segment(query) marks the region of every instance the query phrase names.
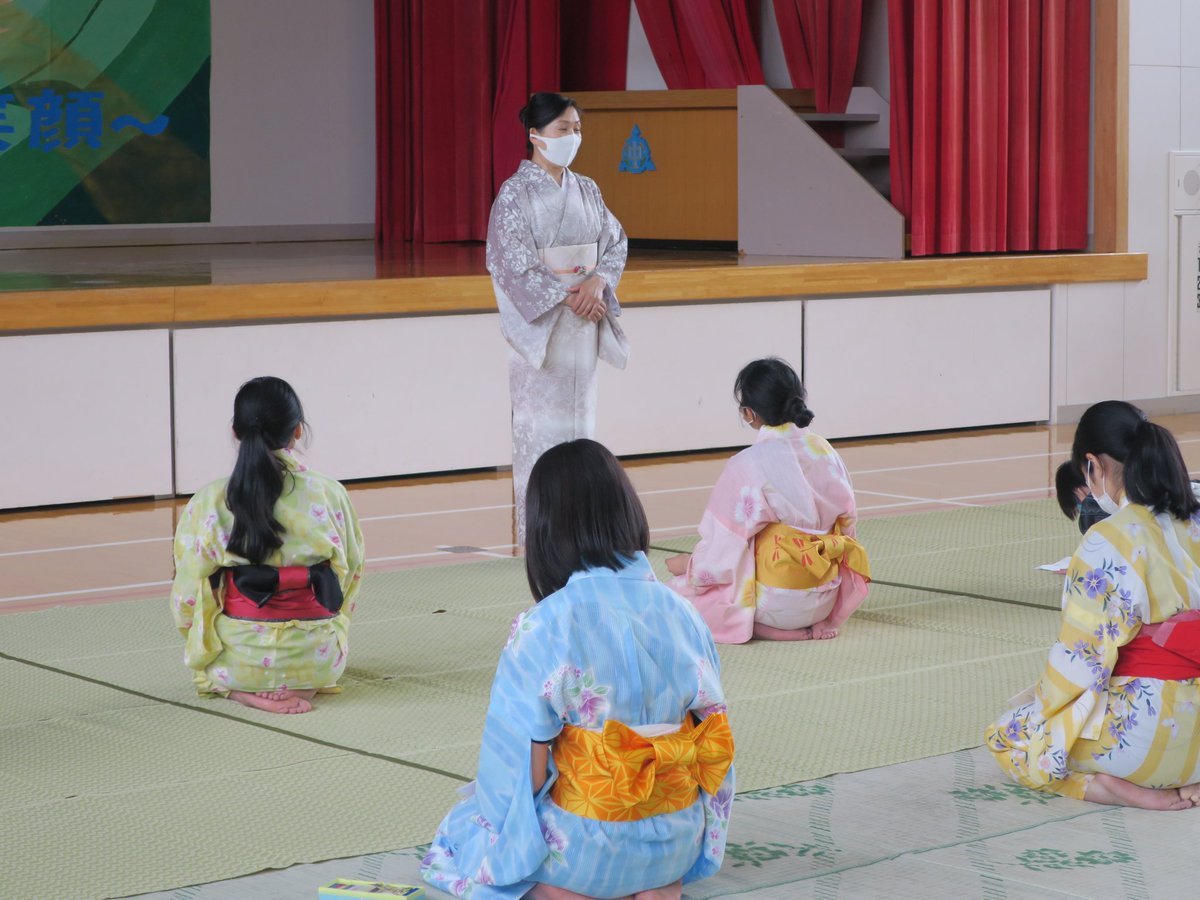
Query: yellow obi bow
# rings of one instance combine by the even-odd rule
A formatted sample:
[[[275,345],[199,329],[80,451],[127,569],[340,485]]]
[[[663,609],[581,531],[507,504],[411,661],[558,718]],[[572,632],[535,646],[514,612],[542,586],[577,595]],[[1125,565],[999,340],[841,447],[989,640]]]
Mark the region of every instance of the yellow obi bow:
[[[732,763],[734,752],[733,736],[725,712],[707,717],[699,726],[693,726],[690,714],[679,732],[647,738],[620,722],[608,719],[601,733],[567,725],[553,743],[553,755],[559,775],[551,789],[551,797],[560,808],[582,817],[606,821],[635,821],[687,808],[696,801],[700,788],[712,795],[718,791]]]
[[[763,529],[755,538],[756,580],[762,587],[798,590],[814,589],[827,584],[839,575],[843,565],[870,582],[871,574],[867,553],[859,542],[840,533],[840,525],[831,534],[813,535],[782,524],[772,524]]]

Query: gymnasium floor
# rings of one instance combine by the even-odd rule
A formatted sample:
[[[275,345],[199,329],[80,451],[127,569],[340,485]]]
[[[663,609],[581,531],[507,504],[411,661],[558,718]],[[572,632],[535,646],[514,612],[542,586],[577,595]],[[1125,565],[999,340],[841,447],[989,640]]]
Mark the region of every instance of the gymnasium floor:
[[[316,886],[339,876],[414,880],[419,849],[473,767],[487,684],[508,621],[524,602],[519,561],[512,559],[510,483],[506,472],[352,485],[368,548],[370,575],[356,628],[346,693],[287,723],[229,704],[192,698],[162,599],[171,578],[170,539],[182,501],[138,502],[0,515],[0,664],[12,689],[0,725],[0,780],[9,811],[0,820],[0,895],[44,896],[33,887],[40,876],[62,896],[120,896],[152,891],[174,899],[314,896]],[[687,890],[688,897],[994,897],[1114,895],[1114,873],[1127,896],[1185,895],[1188,852],[1177,847],[1200,813],[1155,814],[1109,809],[1028,793],[1005,782],[978,745],[984,725],[1035,675],[1054,632],[1058,580],[1033,568],[1070,553],[1076,537],[1047,500],[1054,469],[1065,456],[1071,428],[1028,427],[838,444],[853,477],[877,580],[871,599],[838,640],[822,646],[750,645],[721,649],[739,746],[739,794],[722,875]],[[659,566],[667,549],[687,547],[726,453],[628,463],[648,512]],[[1162,418],[1178,436],[1191,469],[1200,471],[1200,415]],[[300,773],[301,791],[274,770]],[[268,784],[270,803],[253,801]]]

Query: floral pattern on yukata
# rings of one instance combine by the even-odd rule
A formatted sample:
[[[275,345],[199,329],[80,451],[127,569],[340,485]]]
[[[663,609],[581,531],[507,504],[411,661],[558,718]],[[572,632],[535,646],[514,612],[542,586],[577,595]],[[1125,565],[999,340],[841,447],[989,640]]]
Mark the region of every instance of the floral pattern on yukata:
[[[349,496],[339,482],[308,470],[290,450],[275,453],[284,469],[285,485],[273,513],[284,529],[282,547],[262,563],[277,566],[310,566],[327,560],[339,578],[344,596],[342,611],[332,619],[308,622],[251,622],[222,615],[223,585],[214,590],[209,577],[221,569],[249,562],[226,549],[234,520],[224,500],[227,478],[208,484],[195,494],[182,513],[174,541],[175,575],[171,591],[171,610],[185,641],[185,660],[200,693],[255,692],[285,688],[335,690],[347,660],[349,623],[355,609],[365,560],[362,536]]]
[[[757,594],[754,552],[756,535],[768,525],[781,523],[811,534],[828,534],[837,526],[849,537],[855,537],[856,505],[849,475],[839,455],[823,437],[789,423],[781,426],[760,428],[754,444],[731,458],[714,487],[700,526],[700,540],[690,559],[687,572],[669,581],[670,587],[695,604],[719,643],[741,643],[750,640],[753,632]],[[852,612],[866,596],[866,584],[861,578],[844,577],[841,583],[824,590],[837,595],[835,614]]]
[[[1196,758],[1200,735],[1200,680],[1168,681],[1153,678],[1112,676],[1121,648],[1135,637],[1144,623],[1159,623],[1189,608],[1189,597],[1174,587],[1200,577],[1200,540],[1191,536],[1199,517],[1179,523],[1137,504],[1128,504],[1113,516],[1090,529],[1073,558],[1064,583],[1062,618],[1058,637],[1032,699],[1007,712],[987,730],[985,740],[1001,767],[1020,785],[1082,799],[1091,775],[1103,772],[1153,787],[1180,786],[1200,779]],[[1186,572],[1170,550],[1169,533],[1183,550]],[[1170,740],[1159,740],[1163,728],[1170,729]]]
[[[521,897],[538,881],[592,896],[619,896],[682,879],[687,883],[716,873],[723,858],[735,784],[732,766],[718,790],[682,810],[631,822],[600,821],[575,815],[556,806],[549,795],[555,775],[552,756],[549,782],[535,796],[530,773],[531,741],[551,743],[565,724],[598,728],[611,719],[631,726],[681,723],[687,715],[703,716],[725,708],[719,661],[710,633],[692,607],[656,580],[647,558],[642,553],[617,573],[603,568],[576,573],[566,586],[517,618],[497,669],[484,728],[477,778],[439,827],[421,866],[427,882],[457,896],[488,900]]]

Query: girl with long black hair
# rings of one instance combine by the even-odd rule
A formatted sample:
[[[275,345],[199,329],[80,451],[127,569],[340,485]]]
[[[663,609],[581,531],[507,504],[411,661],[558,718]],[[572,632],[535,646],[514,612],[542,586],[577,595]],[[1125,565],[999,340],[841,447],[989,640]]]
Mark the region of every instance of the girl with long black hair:
[[[1124,401],[1105,401],[1089,408],[1079,422],[1072,448],[1069,477],[1058,477],[1059,503],[1068,513],[1074,509],[1079,478],[1108,517],[1089,528],[1070,565],[1065,582],[1060,630],[1043,675],[1028,700],[1005,714],[988,731],[986,741],[1002,768],[1022,785],[1093,802],[1173,811],[1200,804],[1200,577],[1200,507],[1178,444],[1169,431],[1149,421],[1140,409]]]
[[[176,573],[170,597],[176,624],[186,640],[185,661],[201,694],[218,694],[252,707],[276,713],[307,713],[317,692],[335,692],[347,658],[349,621],[355,605],[364,563],[363,543],[355,512],[341,483],[308,470],[291,451],[306,426],[299,398],[287,382],[270,376],[255,378],[241,386],[234,401],[233,430],[240,447],[232,475],[206,485],[192,497],[179,520],[174,547]]]

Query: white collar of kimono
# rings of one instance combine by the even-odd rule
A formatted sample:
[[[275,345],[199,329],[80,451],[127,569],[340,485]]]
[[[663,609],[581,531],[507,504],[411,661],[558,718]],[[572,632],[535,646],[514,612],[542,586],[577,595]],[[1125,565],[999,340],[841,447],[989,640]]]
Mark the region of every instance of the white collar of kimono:
[[[645,553],[639,551],[633,559],[623,568],[616,572],[604,567],[595,567],[573,573],[568,580],[569,584],[579,579],[602,576],[613,576],[638,580],[656,580],[650,563]]]
[[[755,441],[757,443],[766,440],[778,438],[789,438],[794,436],[802,430],[792,422],[787,422],[777,426],[764,425],[759,428]]]

